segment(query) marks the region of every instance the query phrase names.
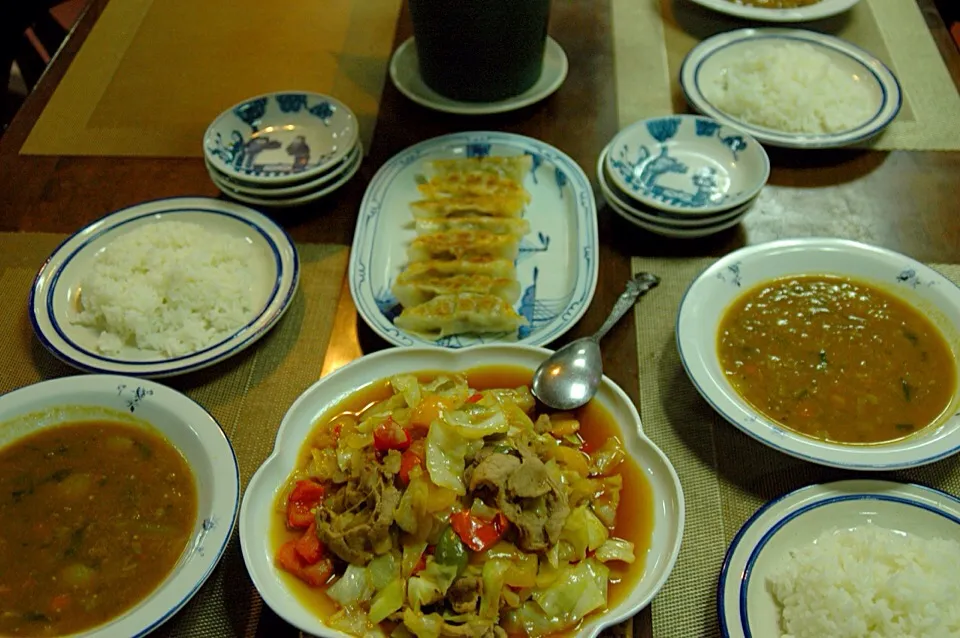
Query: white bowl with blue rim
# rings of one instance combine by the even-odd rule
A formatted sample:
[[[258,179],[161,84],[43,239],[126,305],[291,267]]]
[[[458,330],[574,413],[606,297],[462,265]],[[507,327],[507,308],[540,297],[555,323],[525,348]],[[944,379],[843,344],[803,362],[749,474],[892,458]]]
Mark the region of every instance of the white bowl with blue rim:
[[[754,203],[755,198],[738,207],[706,215],[697,215],[677,214],[643,206],[631,199],[614,185],[607,172],[605,163],[609,145],[600,154],[597,164],[597,175],[602,195],[607,202],[616,212],[629,216],[629,221],[648,225],[668,231],[677,231],[681,233],[687,231],[697,234],[693,236],[705,236],[702,231],[709,230],[716,232],[736,224],[747,213]]]
[[[747,28],[717,34],[701,42],[688,53],[681,67],[680,83],[689,104],[696,110],[727,125],[739,128],[768,145],[788,148],[809,149],[843,147],[866,141],[882,132],[896,117],[902,105],[902,94],[898,80],[891,70],[874,55],[842,39],[814,31],[797,29]],[[755,124],[725,112],[709,98],[709,87],[723,78],[731,65],[759,46],[807,45],[828,57],[842,71],[849,81],[848,91],[858,85],[865,87],[870,102],[865,110],[869,115],[845,130],[819,134],[777,130]]]
[[[861,0],[818,0],[812,4],[790,8],[776,8],[769,6],[759,6],[728,0],[691,0],[697,4],[715,11],[743,19],[770,22],[804,22],[823,19],[834,16],[849,10]]]
[[[357,119],[348,106],[330,96],[302,91],[290,91],[265,94],[250,98],[221,113],[208,127],[203,140],[205,158],[215,169],[240,182],[262,185],[292,184],[310,177],[315,177],[334,168],[353,150],[359,139]]]
[[[692,228],[681,228],[663,225],[659,223],[648,221],[636,215],[629,210],[622,207],[605,192],[602,192],[603,197],[613,211],[622,218],[631,224],[648,232],[665,237],[681,239],[695,239],[710,236],[732,228],[740,224],[743,219],[751,210],[753,202],[748,203],[734,210],[735,215],[729,219],[709,225]]]
[[[835,443],[804,436],[781,426],[760,413],[741,397],[727,380],[719,360],[717,345],[719,325],[727,308],[755,285],[782,277],[804,275],[831,275],[852,278],[888,291],[919,310],[940,329],[958,361],[960,354],[960,288],[935,270],[909,257],[883,248],[841,239],[811,238],[780,240],[737,250],[716,261],[692,282],[681,301],[676,324],[676,336],[680,357],[687,374],[700,394],[721,416],[749,436],[788,455],[823,465],[854,470],[880,471],[922,466],[960,452],[960,396],[955,397],[952,406],[941,420],[906,438],[886,443],[860,446]]]
[[[0,448],[45,428],[72,422],[105,419],[147,429],[162,435],[180,451],[193,472],[197,490],[198,510],[191,537],[174,567],[157,588],[131,609],[99,626],[75,635],[79,638],[110,638],[116,636],[145,636],[167,621],[194,596],[216,567],[232,534],[239,506],[239,471],[234,451],[215,419],[199,405],[179,392],[154,382],[115,375],[87,375],[50,380],[24,387],[0,396]]]
[[[718,612],[722,634],[726,638],[764,638],[781,635],[780,610],[767,585],[767,580],[791,551],[811,544],[824,534],[837,530],[856,530],[870,526],[929,540],[936,539],[960,542],[960,499],[941,491],[918,485],[875,480],[850,480],[801,488],[767,504],[755,513],[737,533],[726,555],[718,585]]]
[[[675,213],[704,215],[738,207],[754,198],[767,182],[770,170],[769,158],[759,143],[748,134],[707,117],[692,115],[672,115],[639,121],[627,127],[612,139],[606,157],[606,168],[613,183],[623,192],[642,205]]]
[[[239,204],[203,197],[176,197],[147,202],[113,212],[72,235],[55,250],[38,272],[31,290],[28,308],[35,335],[51,353],[69,365],[88,372],[106,372],[146,378],[160,378],[192,372],[222,361],[248,348],[265,335],[281,318],[291,303],[299,281],[299,258],[294,244],[283,228],[262,214]],[[191,222],[211,231],[244,239],[253,247],[255,257],[250,264],[252,278],[249,284],[255,300],[255,310],[243,326],[222,340],[198,351],[170,358],[154,350],[144,350],[128,344],[117,354],[104,354],[97,348],[98,330],[75,323],[81,281],[98,253],[108,249],[115,239],[138,228],[165,221]]]
[[[302,448],[319,422],[336,415],[332,411],[360,389],[393,375],[423,371],[432,373],[461,371],[490,366],[527,369],[531,373],[552,353],[546,349],[512,344],[492,344],[456,350],[418,347],[389,349],[364,356],[320,379],[297,399],[286,413],[280,425],[273,451],[252,477],[244,494],[238,526],[243,557],[252,581],[268,606],[288,623],[308,634],[328,638],[347,638],[345,634],[329,627],[325,618],[301,596],[295,594],[275,564],[276,542],[271,533],[271,520],[276,517],[275,500],[299,461]],[[643,555],[643,571],[632,588],[608,610],[587,617],[577,629],[577,636],[595,638],[604,629],[630,618],[649,604],[665,583],[673,569],[681,546],[685,517],[684,495],[677,475],[668,458],[643,432],[639,412],[625,392],[604,375],[594,401],[607,410],[620,430],[619,436],[630,456],[642,470],[652,494],[652,531],[648,547]]]
[[[347,273],[351,292],[360,316],[380,337],[397,346],[425,345],[456,348],[501,341],[543,346],[565,333],[584,315],[594,295],[598,274],[599,246],[597,228],[596,204],[590,182],[579,165],[562,151],[542,141],[516,134],[484,131],[457,133],[434,138],[409,147],[388,160],[371,180],[361,204]],[[464,157],[525,155],[532,156],[532,166],[523,183],[532,197],[523,214],[532,229],[520,244],[516,267],[522,294],[514,309],[529,322],[514,333],[452,335],[436,340],[397,328],[392,321],[403,311],[390,288],[407,262],[406,246],[415,236],[409,204],[421,198],[417,185],[427,172],[430,160]]]

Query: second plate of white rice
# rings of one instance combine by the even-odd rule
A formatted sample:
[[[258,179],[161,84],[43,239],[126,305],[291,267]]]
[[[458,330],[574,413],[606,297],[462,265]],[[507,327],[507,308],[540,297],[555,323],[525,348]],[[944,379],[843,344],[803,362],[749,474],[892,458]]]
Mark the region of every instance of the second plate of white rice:
[[[830,638],[886,637],[941,638],[960,636],[960,499],[928,487],[884,481],[855,480],[810,486],[791,493],[762,507],[741,529],[732,542],[723,566],[718,589],[718,609],[723,636],[734,638]]]
[[[872,54],[842,39],[809,30],[748,28],[718,34],[701,42],[686,57],[680,71],[680,82],[688,102],[697,110],[730,126],[739,127],[767,145],[795,148],[826,148],[847,146],[863,142],[879,134],[899,113],[902,102],[900,86],[891,70]]]
[[[216,199],[182,197],[152,201],[114,212],[76,233],[57,248],[37,275],[28,307],[37,338],[58,358],[82,370],[157,378],[190,372],[223,360],[254,343],[280,319],[292,300],[299,278],[299,260],[293,243],[281,227],[253,209]]]

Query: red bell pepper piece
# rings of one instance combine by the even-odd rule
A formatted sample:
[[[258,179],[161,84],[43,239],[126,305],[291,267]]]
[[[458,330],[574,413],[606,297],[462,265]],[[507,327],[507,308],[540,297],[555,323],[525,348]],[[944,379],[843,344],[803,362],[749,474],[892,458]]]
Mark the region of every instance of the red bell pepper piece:
[[[468,403],[476,403],[480,401],[483,397],[482,393],[478,392],[471,396],[465,401]]]
[[[308,565],[299,553],[297,546],[300,540],[290,540],[279,548],[276,557],[277,564],[284,570],[302,580],[312,587],[322,586],[328,582],[333,572],[333,562],[329,559],[320,560],[312,565]]]
[[[376,427],[374,431],[374,446],[376,451],[383,452],[390,450],[395,450],[402,451],[408,449],[412,441],[410,433],[394,421],[392,417],[388,417],[385,421]]]
[[[312,522],[301,538],[296,541],[295,549],[297,553],[307,565],[314,565],[322,558],[324,551],[323,545],[317,535],[315,522]]]
[[[483,552],[500,540],[506,532],[510,523],[502,512],[498,512],[492,521],[486,521],[473,515],[467,510],[455,513],[451,517],[451,526],[463,542],[472,550],[476,552]]]
[[[423,465],[423,459],[417,451],[411,448],[402,453],[399,474],[400,481],[405,485],[409,484],[410,478],[410,473],[415,467]]]
[[[314,521],[313,508],[321,501],[324,495],[324,489],[322,485],[310,480],[299,480],[287,500],[287,523],[290,528],[299,529],[307,529]]]

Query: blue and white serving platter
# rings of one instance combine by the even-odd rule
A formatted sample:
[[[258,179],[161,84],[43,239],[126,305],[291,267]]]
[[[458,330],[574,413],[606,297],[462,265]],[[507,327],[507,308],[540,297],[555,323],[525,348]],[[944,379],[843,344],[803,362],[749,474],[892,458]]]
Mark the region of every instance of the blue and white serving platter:
[[[960,288],[933,269],[908,257],[886,249],[848,240],[812,238],[781,240],[740,249],[718,260],[697,277],[688,288],[681,302],[676,322],[676,336],[680,357],[687,374],[700,394],[724,418],[746,434],[785,454],[823,465],[854,470],[890,470],[921,466],[960,452],[960,396],[956,396],[943,419],[908,437],[888,443],[871,445],[844,445],[807,437],[784,428],[763,416],[739,395],[725,377],[717,352],[718,328],[726,309],[745,292],[766,281],[794,275],[833,275],[851,278],[877,286],[917,308],[940,329],[954,353],[954,360],[960,362]]]
[[[170,388],[150,381],[115,375],[85,375],[54,379],[23,387],[0,396],[0,448],[46,428],[74,421],[106,419],[160,433],[182,453],[196,480],[198,509],[191,537],[178,561],[162,582],[138,604],[105,624],[71,636],[77,638],[145,637],[168,620],[194,596],[216,567],[231,537],[239,509],[240,483],[238,464],[232,447],[216,420],[193,400]]]
[[[861,0],[822,0],[810,5],[793,8],[771,8],[746,4],[733,0],[691,0],[695,3],[718,12],[748,20],[772,22],[804,22],[823,19],[837,15],[850,9]]]
[[[919,485],[869,480],[850,480],[802,488],[766,504],[749,519],[736,535],[726,555],[718,585],[718,612],[722,634],[726,638],[765,638],[782,635],[777,604],[766,586],[767,579],[791,551],[810,544],[824,534],[836,530],[855,530],[869,525],[922,538],[960,541],[960,499],[943,492]]]
[[[582,316],[593,298],[598,276],[598,249],[596,207],[590,182],[580,167],[567,155],[545,142],[514,134],[494,132],[466,132],[437,137],[408,148],[386,162],[372,179],[361,204],[349,265],[349,287],[361,318],[380,336],[396,346],[427,345],[455,348],[493,342],[513,342],[543,346],[568,331]],[[428,161],[442,158],[523,155],[531,155],[534,163],[524,183],[532,198],[524,214],[532,229],[522,242],[516,265],[522,292],[516,310],[530,322],[516,334],[456,335],[435,341],[397,328],[392,322],[402,309],[391,293],[391,286],[407,261],[406,246],[415,236],[409,204],[420,198],[417,183],[428,171]]]
[[[739,128],[765,144],[778,147],[808,149],[843,147],[865,141],[877,135],[892,122],[899,112],[902,104],[902,95],[898,80],[886,65],[870,53],[840,38],[813,31],[798,29],[764,29],[747,28],[721,33],[702,41],[687,54],[680,71],[680,83],[688,102],[694,109],[727,125]],[[704,89],[728,72],[729,65],[757,46],[772,44],[806,44],[829,57],[849,78],[850,86],[860,84],[866,87],[871,101],[870,110],[871,116],[847,130],[826,134],[812,134],[781,131],[756,125],[727,114],[707,98]]]
[[[760,144],[749,135],[707,117],[692,115],[675,115],[639,121],[620,131],[612,140],[606,153],[606,169],[615,186],[642,205],[676,214],[707,215],[739,207],[753,199],[767,182],[770,170],[769,158]]]
[[[350,153],[358,141],[359,134],[356,116],[345,104],[329,96],[309,92],[297,91],[272,93],[253,97],[231,107],[219,115],[206,130],[203,141],[205,157],[217,170],[245,183],[268,185],[295,183],[309,176],[318,176],[334,167]]]
[[[176,197],[146,202],[111,213],[81,230],[63,242],[46,261],[35,278],[27,308],[37,337],[50,352],[69,365],[88,372],[108,372],[138,377],[159,378],[192,372],[219,362],[247,348],[266,334],[281,318],[291,303],[299,281],[299,258],[293,242],[281,227],[262,214],[239,204],[201,197]],[[96,346],[99,333],[94,329],[71,323],[76,314],[81,280],[97,254],[108,249],[115,239],[138,228],[163,221],[189,222],[203,226],[209,230],[244,239],[253,246],[257,258],[250,264],[252,276],[250,285],[255,296],[257,309],[244,326],[223,340],[199,351],[177,357],[166,357],[155,351],[126,346],[118,355],[101,354]]]

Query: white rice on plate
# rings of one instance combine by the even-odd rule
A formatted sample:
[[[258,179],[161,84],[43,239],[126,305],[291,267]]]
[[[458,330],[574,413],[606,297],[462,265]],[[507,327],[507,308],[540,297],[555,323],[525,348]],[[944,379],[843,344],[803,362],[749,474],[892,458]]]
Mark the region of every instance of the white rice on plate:
[[[747,51],[703,86],[703,96],[717,108],[732,117],[759,126],[790,133],[827,134],[850,130],[867,122],[877,112],[877,105],[868,87],[850,73],[843,70],[827,55],[808,44],[788,44],[762,43]]]
[[[810,544],[792,551],[768,578],[767,586],[780,609],[782,638],[885,638],[889,637],[944,638],[960,636],[960,543],[950,540],[926,539],[869,525],[849,530],[829,531]]]
[[[181,356],[202,349],[228,337],[251,319],[255,310],[250,265],[255,256],[253,246],[243,238],[212,232],[195,223],[163,221],[141,227],[119,237],[98,254],[80,283],[79,312],[70,322],[100,331],[96,346],[100,353],[114,356],[128,346],[157,352],[167,357]]]

